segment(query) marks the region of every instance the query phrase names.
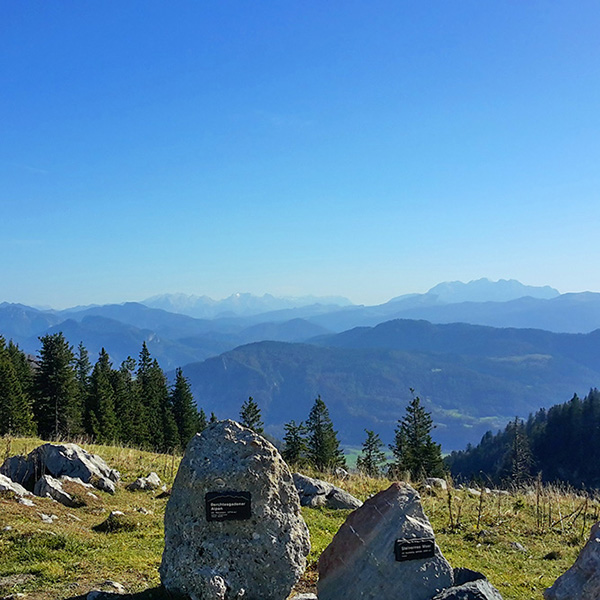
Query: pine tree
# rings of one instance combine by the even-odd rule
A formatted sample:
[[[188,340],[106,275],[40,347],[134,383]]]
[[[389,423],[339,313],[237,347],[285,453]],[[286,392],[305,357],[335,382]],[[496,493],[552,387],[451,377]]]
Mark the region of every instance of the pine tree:
[[[109,356],[103,347],[98,360],[93,369],[90,382],[86,414],[86,428],[89,434],[99,443],[112,443],[119,438],[119,432],[115,409],[115,395],[112,383],[112,370]]]
[[[218,419],[214,412],[211,412],[211,414],[209,422],[211,424],[218,422]]]
[[[178,430],[181,446],[185,448],[190,439],[200,430],[200,420],[197,408],[194,401],[189,382],[183,375],[182,368],[177,368],[175,382],[171,392],[171,402],[173,409],[173,414]]]
[[[30,400],[28,396],[24,391],[14,363],[15,357],[11,355],[16,347],[11,351],[5,347],[5,340],[0,335],[0,435],[32,435],[35,431],[35,425]]]
[[[261,418],[261,411],[257,404],[253,399],[251,395],[242,405],[240,415],[241,424],[246,427],[252,429],[256,434],[264,434],[264,424]]]
[[[510,480],[518,486],[522,486],[528,482],[531,478],[532,456],[524,424],[517,416],[509,426],[512,439],[509,449],[506,456],[506,471],[509,475]]]
[[[198,433],[200,433],[206,429],[208,425],[207,418],[204,410],[201,408],[198,414]]]
[[[77,404],[76,394],[77,390],[76,375],[73,367],[74,357],[71,347],[61,333],[49,334],[39,338],[42,345],[38,357],[38,369],[34,378],[34,415],[37,422],[40,436],[46,439],[55,439],[61,437],[68,437],[80,430],[81,418],[81,412]]]
[[[382,451],[383,444],[379,436],[372,431],[365,429],[367,437],[363,444],[361,454],[357,459],[357,469],[362,473],[370,477],[380,477],[382,468],[386,461],[385,452]]]
[[[390,447],[396,460],[391,466],[391,472],[395,478],[407,473],[410,475],[411,479],[415,480],[425,477],[440,477],[444,475],[444,470],[440,445],[433,442],[430,433],[434,426],[431,416],[423,407],[418,396],[414,396],[412,400],[407,407],[405,416],[399,421],[395,433],[394,443]]]
[[[86,405],[88,401],[90,380],[90,374],[92,367],[89,358],[89,353],[81,341],[77,349],[77,353],[75,356],[74,365],[76,376],[77,389],[76,394],[76,408],[83,416],[84,420],[83,427],[87,429],[85,420],[86,416]]]
[[[318,396],[310,412],[309,417],[306,423],[307,437],[307,458],[311,465],[319,471],[323,471],[337,467],[346,467],[346,462],[341,449],[327,408],[320,396]]]
[[[306,454],[307,448],[305,436],[306,430],[302,422],[298,424],[293,420],[284,425],[285,432],[284,441],[284,447],[282,454],[285,461],[290,465],[301,466],[306,460]]]

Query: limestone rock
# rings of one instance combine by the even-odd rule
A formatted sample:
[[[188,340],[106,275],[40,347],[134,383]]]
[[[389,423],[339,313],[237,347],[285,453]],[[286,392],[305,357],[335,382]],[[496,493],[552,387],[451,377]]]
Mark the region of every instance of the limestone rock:
[[[73,508],[78,506],[78,503],[73,499],[71,495],[64,491],[60,481],[48,475],[44,475],[36,482],[34,489],[34,495],[41,497],[46,497],[51,498],[64,505]]]
[[[544,599],[549,600],[597,600],[600,596],[600,521],[592,527],[590,536],[586,544],[579,554],[574,564],[556,580],[552,586],[544,591]]]
[[[467,568],[462,567],[458,567],[453,569],[454,586],[460,586],[466,583],[475,581],[483,579],[486,579],[485,575],[480,572],[472,570]]]
[[[423,483],[432,487],[432,488],[436,488],[444,490],[448,489],[447,488],[447,484],[446,480],[442,478],[430,477],[431,478],[426,478]]]
[[[151,472],[147,477],[143,478],[139,478],[125,487],[130,491],[147,490],[154,490],[159,488],[162,483],[159,477],[155,472]]]
[[[311,478],[299,473],[293,473],[294,483],[300,497],[300,502],[302,506],[307,506],[312,507],[323,506],[336,509],[349,509],[353,510],[362,506],[362,502],[344,490],[330,483],[317,479]]]
[[[462,585],[449,588],[436,595],[432,600],[502,600],[502,597],[497,589],[493,586],[485,578],[469,582]]]
[[[289,469],[274,446],[259,435],[235,422],[229,420],[214,423],[191,440],[179,468],[165,512],[165,548],[160,569],[162,583],[169,592],[184,594],[199,600],[242,598],[246,600],[284,600],[304,571],[310,546],[308,530],[301,516],[299,500]]]
[[[23,486],[6,476],[7,475],[0,474],[0,492],[4,492],[6,491],[14,493],[17,496],[21,498],[24,496],[32,495]]]
[[[25,458],[18,456],[7,459],[3,465],[0,471],[29,490],[33,490],[35,484],[43,475],[48,474],[55,478],[66,476],[80,479],[86,483],[90,483],[99,489],[113,493],[115,492],[115,483],[121,478],[118,472],[110,468],[101,457],[89,453],[75,444],[54,444],[46,443],[35,449]]]
[[[404,483],[394,483],[386,490],[379,493],[365,502],[362,507],[351,513],[320,557],[318,565],[319,574],[318,595],[319,600],[397,600],[428,600],[453,584],[452,569],[435,543],[433,557],[399,561],[395,557],[395,542],[399,539],[434,539],[434,532],[422,508],[419,495],[412,487]]]
[[[139,524],[132,516],[128,515],[121,511],[112,511],[109,515],[106,520],[96,525],[92,528],[94,531],[106,533],[113,533],[121,531],[132,531],[136,529]]]

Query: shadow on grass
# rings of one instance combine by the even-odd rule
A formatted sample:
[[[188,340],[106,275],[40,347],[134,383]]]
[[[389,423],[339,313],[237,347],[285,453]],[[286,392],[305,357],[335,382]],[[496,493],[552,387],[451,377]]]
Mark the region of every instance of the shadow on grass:
[[[99,591],[92,595],[93,600],[187,600],[188,597],[168,592],[161,586],[157,587],[151,588],[136,593],[128,594],[122,594],[107,592],[103,592]],[[88,593],[71,597],[66,600],[87,600],[88,596],[93,593],[88,591]]]

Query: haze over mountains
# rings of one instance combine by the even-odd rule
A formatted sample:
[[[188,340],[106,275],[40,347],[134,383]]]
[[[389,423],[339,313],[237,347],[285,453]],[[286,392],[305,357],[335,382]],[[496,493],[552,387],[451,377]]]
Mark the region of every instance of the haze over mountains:
[[[491,282],[485,279],[467,283],[455,282],[439,284],[426,293],[400,296],[378,306],[357,306],[342,298],[327,297],[279,298],[238,293],[222,301],[178,294],[150,298],[143,302],[72,308],[63,311],[41,310],[18,304],[0,304],[0,333],[34,355],[39,348],[38,336],[59,331],[75,346],[82,340],[93,361],[102,347],[108,351],[114,364],[138,355],[143,341],[165,370],[183,366],[200,406],[220,417],[235,417],[246,397],[252,394],[261,406],[268,431],[281,437],[286,420],[304,420],[317,393],[325,398],[344,444],[360,444],[366,428],[376,430],[387,442],[410,397],[407,389],[414,387],[432,413],[438,426],[434,435],[446,450],[464,447],[467,442],[477,442],[486,429],[502,427],[508,419],[566,400],[575,392],[583,395],[600,381],[600,293],[561,294],[554,288],[525,286],[514,280]]]

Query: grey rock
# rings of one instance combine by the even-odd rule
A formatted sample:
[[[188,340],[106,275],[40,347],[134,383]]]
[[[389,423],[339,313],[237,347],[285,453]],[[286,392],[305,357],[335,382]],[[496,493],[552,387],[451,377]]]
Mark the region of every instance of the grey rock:
[[[299,473],[293,473],[293,479],[300,498],[300,502],[302,506],[316,507],[321,506],[337,509],[349,509],[353,510],[362,506],[362,502],[344,490],[328,482],[312,478]]]
[[[447,488],[447,483],[445,479],[441,478],[440,478],[431,477],[424,480],[424,484],[427,485],[431,486],[432,488],[436,488],[444,490],[448,489]]]
[[[3,474],[0,474],[0,492],[6,492],[6,491],[14,493],[17,496],[21,498],[31,495],[23,486],[9,478],[9,477]]]
[[[544,599],[549,600],[597,600],[600,596],[600,521],[592,526],[589,539],[584,547],[580,552],[574,564],[558,578],[552,586],[544,591]]]
[[[521,543],[517,542],[511,542],[510,545],[511,548],[519,552],[527,552],[527,550]]]
[[[32,451],[26,459],[18,456],[7,459],[0,470],[4,473],[12,473],[16,479],[12,479],[32,491],[35,484],[43,474],[48,474],[55,478],[66,476],[80,479],[86,483],[90,483],[99,489],[113,493],[115,492],[115,483],[121,478],[118,472],[109,468],[103,459],[86,451],[75,444],[52,444],[48,443],[40,446]]]
[[[65,476],[61,476],[60,479],[61,483],[65,483],[66,482],[76,484],[81,486],[85,488],[89,488],[93,489],[94,487],[92,484],[84,482],[80,478],[74,477]]]
[[[58,516],[53,514],[52,515],[48,515],[44,513],[38,513],[39,516],[43,523],[52,524],[54,521],[58,519]]]
[[[390,600],[400,598],[404,600],[428,600],[444,589],[450,587],[453,581],[452,569],[435,543],[434,557],[401,561],[396,561],[394,551],[396,539],[409,539],[434,538],[433,530],[422,508],[419,495],[410,485],[403,483],[394,483],[386,490],[369,499],[349,516],[320,557],[318,565],[319,574],[318,595],[319,600],[345,600],[357,598],[364,600]]]
[[[130,491],[149,490],[154,490],[159,488],[162,483],[159,477],[155,472],[151,472],[147,477],[143,478],[139,478],[125,487]]]
[[[125,594],[126,592],[126,588],[120,583],[116,581],[112,580],[108,580],[103,583],[103,586],[109,587],[114,589],[117,593],[121,594]]]
[[[27,483],[34,477],[34,471],[32,463],[29,462],[25,456],[17,455],[6,459],[0,468],[0,474],[5,476],[24,487],[27,487]]]
[[[302,594],[297,594],[292,597],[291,600],[318,600],[317,595],[312,593],[300,593]]]
[[[289,469],[274,446],[259,435],[235,422],[227,420],[215,423],[191,440],[179,468],[165,512],[165,548],[160,569],[162,583],[168,591],[206,600],[213,599],[232,600],[236,598],[268,600],[284,600],[304,571],[310,546],[309,533],[301,515],[299,499]],[[251,496],[250,519],[207,520],[206,494],[210,492],[246,492]]]
[[[60,481],[49,475],[44,475],[36,482],[34,489],[34,495],[41,497],[46,497],[51,498],[64,505],[72,508],[77,506],[71,495],[64,491]]]
[[[450,587],[434,597],[432,600],[502,600],[502,597],[497,589],[493,586],[485,579],[478,580],[469,582],[459,586]]]

